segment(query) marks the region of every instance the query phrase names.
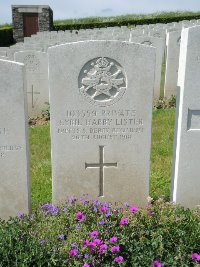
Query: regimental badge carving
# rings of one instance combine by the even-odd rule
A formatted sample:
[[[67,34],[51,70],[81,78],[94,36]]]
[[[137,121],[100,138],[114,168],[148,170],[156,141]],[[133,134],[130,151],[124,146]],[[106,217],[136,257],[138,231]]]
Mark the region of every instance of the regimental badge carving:
[[[32,71],[36,71],[39,67],[39,62],[38,58],[34,55],[27,55],[24,59],[24,63],[26,67],[27,70]]]
[[[105,57],[101,57],[93,59],[85,64],[80,72],[79,77],[79,89],[81,94],[92,104],[97,105],[102,107],[111,105],[117,102],[123,95],[126,89],[126,76],[124,71],[121,65],[116,61],[112,59]]]

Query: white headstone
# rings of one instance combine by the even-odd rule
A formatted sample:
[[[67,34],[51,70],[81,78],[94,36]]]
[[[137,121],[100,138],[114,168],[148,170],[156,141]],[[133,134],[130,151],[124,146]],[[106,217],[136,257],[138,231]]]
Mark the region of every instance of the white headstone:
[[[164,96],[169,99],[172,95],[176,96],[177,82],[178,75],[179,59],[180,46],[181,38],[181,31],[174,31],[172,32],[168,32],[167,34],[167,38],[166,42],[167,46],[167,53],[166,64],[165,77],[164,92]]]
[[[51,119],[53,189],[53,203],[65,200],[67,196],[76,195],[80,196],[84,193],[89,193],[91,197],[112,201],[123,201],[127,200],[138,205],[144,205],[149,192],[149,176],[152,108],[155,62],[155,48],[127,42],[113,41],[87,41],[53,47],[49,49],[49,64]]]
[[[200,205],[200,26],[183,30],[181,37],[180,58],[179,62],[178,85],[180,89],[179,107],[177,107],[176,132],[174,146],[174,158],[172,180],[172,194],[171,198],[174,202],[190,208]]]
[[[22,64],[9,61],[0,60],[0,112],[1,116],[0,123],[0,185],[0,218],[7,219],[11,216],[16,216],[18,212],[27,213],[30,211],[30,197],[29,174],[28,152],[27,135],[27,114],[24,93],[25,89],[24,78],[24,68]]]
[[[19,52],[15,53],[15,60],[19,62],[24,63],[26,71],[27,89],[28,109],[28,113],[29,117],[33,117],[41,115],[43,111],[47,109],[49,104],[49,99],[48,76],[48,61],[47,54],[42,52],[32,51],[21,51],[23,52]]]
[[[155,75],[154,94],[154,99],[158,99],[160,96],[161,75],[162,69],[162,59],[164,47],[162,38],[158,38],[149,36],[131,36],[131,42],[133,42],[140,43],[140,44],[152,46],[156,48],[156,64]]]

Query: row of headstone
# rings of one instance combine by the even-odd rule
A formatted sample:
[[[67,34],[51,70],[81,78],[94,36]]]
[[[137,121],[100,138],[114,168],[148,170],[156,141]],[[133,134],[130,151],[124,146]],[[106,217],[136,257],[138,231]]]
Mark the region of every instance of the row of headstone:
[[[166,55],[166,68],[165,75],[164,96],[169,99],[172,95],[176,95],[176,90],[178,67],[180,43],[181,29],[193,25],[198,25],[200,20],[194,20],[192,21],[184,21],[177,23],[143,25],[130,29],[126,27],[111,27],[99,29],[91,29],[75,31],[65,31],[39,32],[31,37],[24,37],[24,43],[19,43],[9,48],[0,48],[0,58],[6,60],[15,60],[25,64],[26,71],[28,107],[28,113],[29,117],[40,116],[42,112],[48,108],[49,104],[48,79],[47,49],[52,46],[62,44],[68,42],[74,42],[88,40],[115,40],[128,41],[153,46],[156,48],[156,65],[154,89],[154,100],[158,99],[160,96],[161,72],[162,68],[162,63],[165,62],[165,53]],[[166,50],[165,42],[167,46]]]
[[[49,61],[49,81],[51,100],[51,133],[52,155],[53,203],[58,203],[65,200],[67,196],[75,195],[80,196],[85,193],[90,193],[90,197],[111,201],[129,202],[141,206],[146,204],[149,191],[150,158],[153,90],[155,82],[154,77],[156,66],[156,48],[130,42],[112,41],[86,41],[66,44],[50,48],[48,53]],[[14,216],[18,212],[26,213],[30,211],[29,157],[28,152],[26,95],[26,88],[24,68],[23,64],[4,60],[0,60],[0,110],[1,114],[0,131],[0,166],[1,172],[0,179],[1,183],[0,194],[0,217],[6,219],[10,216]],[[172,196],[171,200],[186,207],[194,207],[200,204],[199,154],[200,144],[200,111],[199,107],[200,99],[199,81],[200,65],[200,26],[183,30],[181,38],[181,47],[178,84],[180,88],[180,99],[176,119],[176,131],[174,145],[174,157],[172,181]],[[17,55],[21,60],[22,54]]]

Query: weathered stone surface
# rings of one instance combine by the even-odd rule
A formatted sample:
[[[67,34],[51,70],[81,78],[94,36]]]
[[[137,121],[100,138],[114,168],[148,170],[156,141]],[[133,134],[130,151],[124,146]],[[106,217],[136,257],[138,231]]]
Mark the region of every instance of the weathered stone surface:
[[[0,218],[7,219],[11,216],[16,216],[18,212],[27,213],[30,211],[30,197],[29,174],[28,152],[27,137],[27,116],[26,105],[24,95],[25,88],[24,87],[24,68],[22,64],[9,61],[0,60],[0,112],[1,116],[0,125],[0,182]]]
[[[49,99],[48,76],[48,61],[47,54],[42,52],[34,51],[22,51],[20,52],[16,52],[15,55],[15,61],[19,62],[24,63],[26,71],[27,91],[28,113],[29,117],[34,117],[42,114],[42,111],[47,109],[49,104]]]
[[[190,208],[200,205],[200,152],[200,86],[200,26],[182,30],[181,38],[180,57],[179,63],[178,84],[180,88],[179,107],[177,107],[176,130],[174,145],[174,157],[172,179],[172,194],[171,198],[174,202]]]
[[[149,192],[149,178],[151,131],[153,89],[154,85],[155,55],[155,48],[127,42],[109,41],[86,41],[49,48],[49,65],[51,120],[52,160],[53,184],[53,202],[57,203],[66,199],[66,196],[76,195],[80,196],[84,193],[89,193],[91,197],[111,201],[129,201],[138,205],[144,205]]]

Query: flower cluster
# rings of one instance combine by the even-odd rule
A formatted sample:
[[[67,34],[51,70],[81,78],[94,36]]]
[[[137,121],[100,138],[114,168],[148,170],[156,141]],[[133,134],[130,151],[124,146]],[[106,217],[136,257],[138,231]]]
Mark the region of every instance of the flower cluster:
[[[86,259],[88,258],[89,254],[97,255],[102,256],[109,253],[112,255],[114,255],[114,262],[115,262],[119,263],[124,261],[124,260],[123,256],[115,254],[120,253],[120,246],[115,243],[119,240],[118,239],[116,236],[109,237],[109,242],[99,238],[98,239],[99,233],[96,229],[88,234],[88,239],[86,239],[82,240],[82,247],[83,245],[82,251],[84,247],[87,252],[87,253],[83,255],[83,258]],[[79,256],[77,247],[72,249],[69,252],[69,256],[72,257],[77,257]],[[88,266],[90,267],[90,265],[86,262],[81,266],[83,267]]]
[[[147,216],[148,222],[155,219],[158,213],[150,202],[145,208],[144,211],[140,210],[135,206],[131,206],[128,202],[113,207],[110,203],[106,202],[102,203],[97,200],[90,201],[86,200],[84,195],[79,201],[76,197],[69,198],[67,207],[59,209],[52,204],[47,203],[41,207],[45,214],[58,215],[59,217],[62,212],[66,219],[71,215],[69,227],[71,233],[78,231],[80,232],[74,238],[69,241],[68,234],[63,228],[56,235],[61,245],[67,253],[65,259],[71,266],[79,264],[78,266],[84,267],[103,266],[103,264],[111,263],[114,266],[125,266],[126,264],[130,264],[127,256],[127,248],[125,239],[132,229],[139,229],[139,219],[141,216]],[[162,267],[166,264],[165,259],[161,259],[157,257],[153,259],[148,263],[149,267]],[[190,261],[200,262],[200,254],[196,253],[192,253]],[[44,239],[40,240],[40,245],[50,244],[50,240]],[[130,239],[132,243],[134,239],[132,235],[138,236],[136,232],[132,231]]]
[[[41,207],[43,211],[45,211],[46,216],[48,214],[57,215],[57,214],[59,210],[59,209],[52,204],[48,203],[45,204]]]

